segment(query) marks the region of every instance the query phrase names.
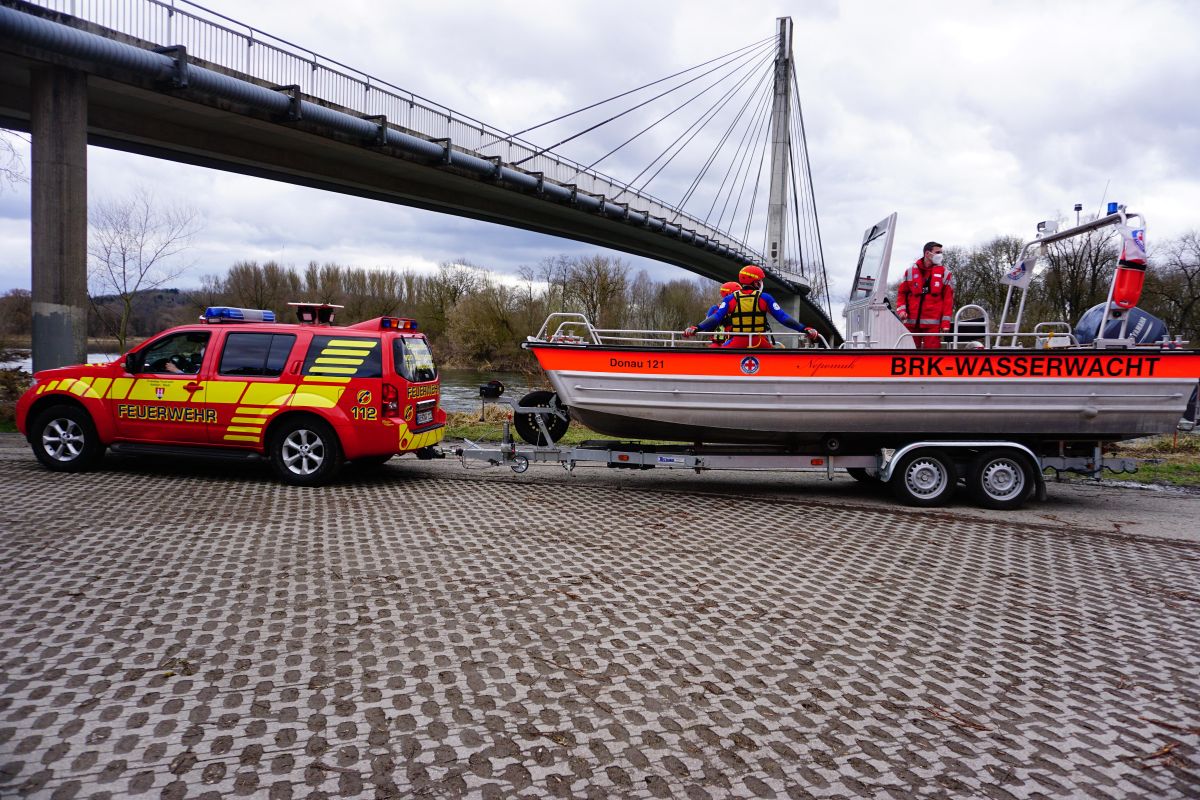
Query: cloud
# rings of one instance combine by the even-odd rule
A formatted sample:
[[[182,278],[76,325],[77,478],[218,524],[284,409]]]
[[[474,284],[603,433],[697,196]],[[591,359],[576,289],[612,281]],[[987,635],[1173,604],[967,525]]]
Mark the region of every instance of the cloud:
[[[778,15],[793,15],[795,58],[825,253],[836,305],[849,288],[862,231],[894,210],[900,213],[894,265],[913,259],[930,237],[951,245],[971,245],[1000,234],[1032,236],[1036,221],[1068,214],[1076,201],[1093,211],[1104,199],[1125,201],[1148,216],[1151,243],[1196,227],[1200,187],[1200,107],[1187,93],[1200,82],[1200,60],[1192,54],[1200,33],[1200,16],[1189,2],[1147,2],[1135,8],[1116,2],[832,2],[738,4],[711,0],[665,3],[460,2],[446,8],[347,0],[335,4],[266,0],[250,5],[232,0],[208,0],[207,6],[505,130],[516,131],[773,35]],[[244,259],[302,265],[312,260],[372,267],[423,268],[460,257],[505,274],[557,253],[589,253],[597,248],[501,226],[93,148],[89,180],[94,196],[119,194],[152,184],[161,197],[194,203],[206,226],[193,249],[193,279]],[[0,195],[0,289],[28,285],[27,188]],[[600,170],[629,180],[667,147],[700,110],[688,108],[601,163]],[[721,134],[714,123],[648,189],[671,204],[683,196]],[[671,107],[658,105],[563,146],[562,153],[585,163],[598,158]],[[549,145],[623,108],[612,104],[527,134],[530,140]],[[721,183],[723,166],[714,165],[696,192],[688,212],[704,217]],[[676,268],[611,252],[662,279],[687,274]]]

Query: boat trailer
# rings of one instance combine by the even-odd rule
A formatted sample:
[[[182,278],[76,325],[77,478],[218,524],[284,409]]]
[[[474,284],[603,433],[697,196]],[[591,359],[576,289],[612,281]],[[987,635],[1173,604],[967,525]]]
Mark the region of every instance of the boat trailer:
[[[962,480],[978,505],[998,510],[1017,509],[1033,496],[1046,500],[1045,472],[1072,473],[1098,479],[1104,469],[1117,473],[1135,473],[1138,463],[1135,459],[1105,456],[1102,442],[1093,443],[1082,453],[1078,443],[1059,443],[1055,454],[1038,453],[1025,444],[1005,439],[919,440],[866,452],[801,452],[792,448],[754,445],[657,444],[637,441],[591,440],[572,446],[556,446],[555,427],[566,419],[566,410],[544,402],[549,393],[534,392],[517,401],[499,395],[494,382],[480,387],[481,412],[490,404],[508,405],[512,412],[504,424],[500,443],[466,441],[453,452],[466,468],[469,462],[484,462],[490,466],[506,466],[518,474],[526,472],[531,464],[557,464],[572,473],[579,464],[619,469],[686,469],[699,473],[710,470],[771,471],[822,473],[831,481],[840,470],[862,483],[889,485],[899,500],[912,506],[929,507],[944,505]],[[512,435],[514,423],[523,437],[537,443],[519,445]]]

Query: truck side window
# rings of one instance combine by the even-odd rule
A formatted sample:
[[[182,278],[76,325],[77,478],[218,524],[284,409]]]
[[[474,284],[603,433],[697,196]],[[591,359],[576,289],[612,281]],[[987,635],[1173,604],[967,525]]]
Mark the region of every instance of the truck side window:
[[[434,361],[426,340],[414,337],[397,337],[394,341],[393,359],[397,370],[407,380],[414,383],[431,381],[436,379],[438,375]]]
[[[322,335],[313,337],[302,368],[302,374],[306,376],[332,378],[382,378],[382,351],[379,338]]]
[[[160,374],[195,374],[199,372],[203,358],[205,348],[210,337],[210,333],[193,331],[171,335],[158,340],[142,352],[140,372]]]
[[[253,376],[276,377],[281,375],[296,339],[295,335],[262,333],[229,333],[226,338],[222,353],[218,374],[233,376]]]

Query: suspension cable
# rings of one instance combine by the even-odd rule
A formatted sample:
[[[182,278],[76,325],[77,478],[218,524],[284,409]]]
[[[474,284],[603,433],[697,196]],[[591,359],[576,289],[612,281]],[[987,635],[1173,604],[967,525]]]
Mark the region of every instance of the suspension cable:
[[[802,111],[799,99],[798,80],[796,74],[794,61],[792,67],[792,84],[796,99],[796,109],[800,124],[800,135],[804,141],[805,171],[808,177],[808,183],[812,197],[813,220],[816,234],[818,251],[821,255],[821,263],[822,275],[825,286],[827,309],[832,320],[832,313],[828,277],[823,251],[823,246],[815,200],[815,190],[813,186],[810,157],[807,148],[807,140]]]
[[[639,192],[644,190],[695,138],[706,125],[720,112],[733,96],[731,91],[715,111],[712,107],[688,129],[683,132],[636,177],[630,183],[634,182],[672,149],[691,131],[691,135],[638,189]],[[727,129],[721,140],[723,142],[744,114],[746,108],[756,95],[757,87],[749,93],[746,101]],[[754,73],[750,72],[734,89],[742,87]],[[755,67],[761,67],[766,61],[759,62]],[[760,83],[764,78],[760,75]],[[707,120],[703,120],[705,116],[709,116]]]
[[[767,150],[767,142],[769,139],[770,125],[764,127],[766,131],[764,138],[754,186],[752,191],[743,241],[748,240],[749,234],[758,200],[758,192],[761,181],[763,167]],[[763,238],[762,253],[766,255],[766,230],[764,226]]]
[[[754,73],[755,68],[760,67],[764,61],[760,60],[758,63],[744,64],[726,74],[643,129],[584,168],[589,170],[664,121],[724,81],[736,75],[739,70],[749,66],[749,71],[711,106],[703,112],[699,118],[674,141],[676,142],[699,124],[701,129],[707,124],[705,117],[719,112],[733,95]],[[627,182],[627,186],[637,181],[650,167],[648,166],[632,180]],[[665,151],[653,160],[650,166],[665,154]]]
[[[752,151],[745,143],[755,140],[762,125],[769,115],[770,100],[772,92],[764,91],[760,99],[760,103],[754,114],[739,146],[741,157],[737,162],[737,167],[728,193],[722,206],[722,210],[715,227],[720,228],[733,195],[734,189],[741,177],[741,187],[730,220],[731,227],[736,216],[745,187],[746,178],[749,173],[749,165],[752,161]],[[707,222],[725,185],[725,178],[714,197],[713,203],[704,221]],[[729,168],[733,170],[733,160]],[[769,71],[765,77],[770,77]]]
[[[630,90],[621,93],[516,132],[492,141],[480,146],[480,150],[498,143],[512,140],[519,136],[589,110],[680,76],[720,60],[734,56],[743,51],[758,47],[776,39],[776,36],[771,36],[696,65]]]
[[[706,71],[672,88],[667,90],[605,120],[589,127],[546,148],[539,149],[529,156],[518,161],[512,162],[513,167],[551,151],[560,146],[632,112],[662,97],[699,80],[726,65],[722,64]],[[757,55],[756,51],[736,57],[733,61],[750,56]]]
[[[694,193],[724,146],[729,137],[729,131],[727,131],[702,168],[700,172],[692,182],[684,196],[676,207],[678,209],[682,209]]]

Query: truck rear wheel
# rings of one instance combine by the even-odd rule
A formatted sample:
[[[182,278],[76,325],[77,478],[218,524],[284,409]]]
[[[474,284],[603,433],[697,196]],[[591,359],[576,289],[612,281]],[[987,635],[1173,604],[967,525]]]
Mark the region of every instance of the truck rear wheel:
[[[1016,450],[998,448],[983,452],[974,460],[968,480],[968,488],[976,504],[989,509],[1002,510],[1016,509],[1023,505],[1035,488],[1037,477],[1028,457]]]
[[[943,505],[949,501],[957,482],[957,477],[953,463],[945,454],[938,450],[925,448],[911,452],[903,456],[893,471],[889,482],[896,497],[906,504],[919,507],[934,507]]]
[[[323,421],[313,418],[300,417],[283,421],[272,437],[269,452],[269,459],[276,473],[283,482],[294,485],[316,486],[326,483],[333,478],[341,465],[342,455],[339,441],[333,429]]]
[[[88,470],[97,464],[104,451],[97,432],[89,414],[79,406],[60,404],[49,407],[37,415],[30,427],[30,440],[35,456],[49,470],[64,472],[79,472]]]

